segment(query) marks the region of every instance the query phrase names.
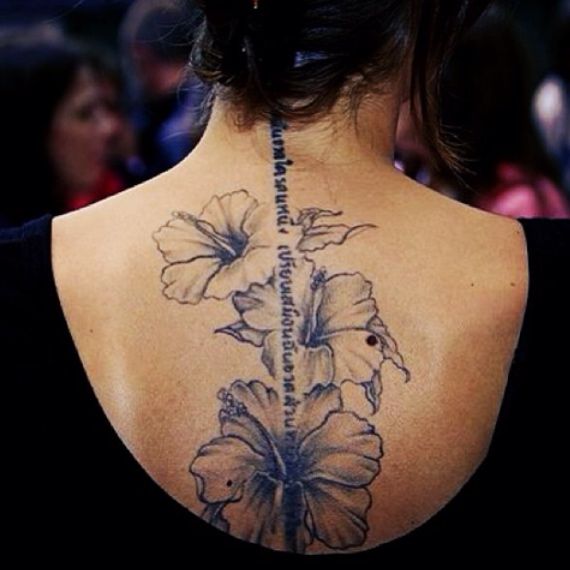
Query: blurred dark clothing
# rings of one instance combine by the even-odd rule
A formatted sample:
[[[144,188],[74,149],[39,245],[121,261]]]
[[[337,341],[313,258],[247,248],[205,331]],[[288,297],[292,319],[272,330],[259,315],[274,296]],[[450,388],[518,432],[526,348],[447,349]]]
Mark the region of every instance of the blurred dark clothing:
[[[145,178],[151,178],[173,167],[189,154],[200,138],[203,130],[199,123],[200,108],[204,94],[204,90],[202,84],[196,82],[161,97],[145,101],[144,105],[136,112],[133,118],[138,134],[138,150],[140,158],[145,167]]]

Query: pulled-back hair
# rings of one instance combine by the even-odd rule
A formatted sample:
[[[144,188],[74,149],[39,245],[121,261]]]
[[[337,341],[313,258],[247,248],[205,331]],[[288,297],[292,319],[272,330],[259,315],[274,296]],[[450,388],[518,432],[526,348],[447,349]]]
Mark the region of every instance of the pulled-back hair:
[[[296,123],[309,123],[327,115],[342,94],[348,94],[349,108],[353,120],[366,93],[384,93],[389,82],[403,72],[405,62],[411,57],[411,74],[410,98],[412,116],[426,144],[432,151],[435,164],[444,164],[459,173],[463,170],[459,148],[455,148],[441,124],[438,104],[440,79],[447,60],[461,35],[475,22],[492,0],[259,0],[255,9],[255,0],[193,0],[202,13],[190,58],[190,66],[200,79],[210,86],[208,104],[217,96],[229,102],[238,112],[237,125],[247,127],[276,113]]]

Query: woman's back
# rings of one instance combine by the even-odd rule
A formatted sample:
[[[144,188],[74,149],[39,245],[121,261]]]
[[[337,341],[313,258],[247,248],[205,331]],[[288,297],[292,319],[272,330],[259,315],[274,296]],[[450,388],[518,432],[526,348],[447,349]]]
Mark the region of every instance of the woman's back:
[[[532,390],[534,379],[548,380],[564,371],[560,338],[551,332],[547,315],[564,325],[568,313],[560,267],[567,256],[568,224],[523,223],[474,210],[412,182],[394,167],[394,140],[399,110],[404,100],[420,101],[421,131],[436,159],[458,163],[456,154],[441,140],[431,82],[455,38],[481,11],[487,2],[439,3],[433,11],[422,2],[363,2],[350,11],[346,0],[323,2],[200,2],[205,14],[190,58],[197,75],[215,85],[211,117],[200,143],[182,163],[154,180],[72,214],[39,220],[3,237],[2,256],[11,279],[4,279],[6,360],[18,365],[22,381],[8,386],[11,401],[26,403],[24,421],[15,407],[7,427],[20,429],[11,449],[12,485],[20,497],[9,506],[14,540],[32,537],[38,544],[64,540],[134,554],[159,553],[271,561],[285,554],[351,554],[351,560],[421,559],[424,554],[488,554],[498,546],[510,554],[518,542],[540,535],[539,549],[547,545],[545,500],[558,499],[556,474],[540,468],[557,448],[547,437],[560,432],[562,397],[551,402],[545,389]],[[21,344],[35,347],[37,358],[16,359]],[[535,399],[541,415],[531,424],[524,415]],[[236,130],[235,117],[253,118]],[[53,525],[56,510],[65,523]]]
[[[53,221],[53,264],[60,300],[85,370],[105,412],[120,437],[151,477],[182,505],[239,538],[276,549],[312,553],[368,549],[419,527],[457,493],[484,459],[493,431],[526,306],[527,280],[525,240],[518,222],[477,211],[442,197],[404,177],[349,170],[329,181],[307,172],[286,172],[290,221],[280,225],[271,175],[248,165],[214,173],[210,165],[192,159],[139,188]],[[302,505],[294,508],[287,501],[289,484],[302,490]],[[282,525],[297,516],[295,549]],[[257,432],[239,417],[255,418]],[[286,448],[303,457],[287,458]]]

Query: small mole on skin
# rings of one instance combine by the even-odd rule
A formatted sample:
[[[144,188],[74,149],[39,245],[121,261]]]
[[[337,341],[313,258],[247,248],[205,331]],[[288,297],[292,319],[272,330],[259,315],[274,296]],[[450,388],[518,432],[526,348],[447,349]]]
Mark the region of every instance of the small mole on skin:
[[[368,345],[373,346],[377,344],[378,342],[378,340],[376,336],[374,335],[369,335],[366,339],[366,341]]]
[[[509,284],[513,287],[516,286],[516,283],[512,282]]]
[[[472,288],[474,286],[474,282],[472,282],[471,285]]]
[[[89,332],[92,333],[93,331],[92,327],[91,329],[90,327]]]
[[[229,487],[232,486],[233,482],[232,480],[228,480],[227,482],[227,486]]]

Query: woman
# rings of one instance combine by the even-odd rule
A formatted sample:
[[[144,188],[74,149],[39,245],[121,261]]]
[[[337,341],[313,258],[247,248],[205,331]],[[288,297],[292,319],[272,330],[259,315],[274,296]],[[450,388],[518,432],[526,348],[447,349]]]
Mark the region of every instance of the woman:
[[[532,104],[533,117],[549,154],[561,169],[566,196],[570,198],[570,0],[561,0],[552,18],[552,39],[551,43],[552,65],[548,70],[533,95]]]
[[[470,205],[505,216],[570,218],[570,204],[564,194],[560,170],[547,153],[532,118],[533,79],[531,56],[511,15],[507,10],[495,7],[484,15],[464,39],[456,51],[445,82],[446,89],[442,104],[444,122],[469,148],[469,172],[459,184],[459,192]]]
[[[85,53],[50,26],[34,26],[3,31],[0,37],[0,117],[5,145],[0,163],[4,178],[4,188],[0,205],[0,226],[14,226],[45,213],[61,214],[114,194],[124,188],[121,179],[109,169],[107,164],[109,144],[120,126],[106,110],[96,74]]]
[[[569,314],[562,287],[569,285],[557,263],[568,258],[570,227],[565,220],[517,220],[483,212],[442,196],[404,176],[393,164],[394,135],[400,104],[409,97],[421,102],[422,128],[436,159],[462,166],[437,133],[436,78],[447,50],[488,2],[365,1],[233,2],[200,1],[205,18],[190,59],[194,70],[214,85],[210,119],[200,144],[176,168],[110,199],[63,216],[45,216],[3,236],[2,257],[13,278],[3,280],[6,319],[3,358],[18,364],[19,383],[8,383],[10,402],[25,398],[24,420],[9,452],[18,470],[8,472],[16,500],[4,506],[11,518],[11,544],[56,545],[59,557],[71,543],[83,553],[183,556],[185,562],[203,554],[210,561],[324,560],[342,553],[344,561],[441,562],[447,558],[507,555],[513,560],[522,541],[548,559],[547,543],[557,535],[544,517],[562,488],[558,466],[562,397],[546,390],[562,371],[561,339],[549,332]],[[12,355],[19,346],[33,347],[35,358],[16,361]],[[374,83],[356,83],[357,71]]]
[[[458,180],[447,167],[440,171],[431,172],[425,168],[426,156],[431,151],[419,142],[405,106],[400,116],[396,145],[403,162],[405,172],[419,181],[474,207],[506,216],[525,217],[570,218],[570,204],[564,194],[560,171],[548,155],[532,121],[531,104],[533,91],[530,56],[509,10],[495,6],[486,13],[460,42],[448,66],[442,92],[442,122],[465,146],[469,168]]]
[[[187,61],[194,30],[193,22],[196,11],[191,2],[173,2],[169,0],[137,0],[131,4],[121,25],[120,40],[124,67],[131,85],[133,106],[132,120],[137,130],[140,155],[145,167],[144,177],[150,178],[174,166],[191,151],[198,141],[205,126],[197,123],[202,97],[201,83],[189,71]]]

